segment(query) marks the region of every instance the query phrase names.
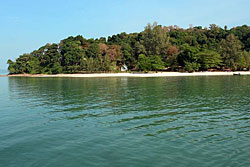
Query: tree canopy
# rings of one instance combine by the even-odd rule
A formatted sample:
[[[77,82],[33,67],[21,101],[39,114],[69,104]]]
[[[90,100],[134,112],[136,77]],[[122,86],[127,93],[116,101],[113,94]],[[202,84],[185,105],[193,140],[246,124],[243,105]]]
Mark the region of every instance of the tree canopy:
[[[235,27],[229,30],[226,25],[223,29],[213,23],[207,29],[200,26],[184,29],[177,26],[164,26],[154,23],[153,25],[148,24],[142,32],[128,34],[124,32],[116,35],[110,36],[108,38],[102,37],[98,39],[86,39],[80,35],[74,37],[70,36],[56,44],[47,44],[32,52],[21,55],[14,61],[8,60],[9,67],[8,68],[10,74],[24,74],[22,73],[37,74],[77,73],[86,72],[118,72],[122,66],[126,64],[129,70],[146,71],[154,71],[166,69],[174,71],[178,70],[185,71],[193,71],[215,69],[219,70],[228,69],[235,70],[250,69],[250,27],[246,25]]]

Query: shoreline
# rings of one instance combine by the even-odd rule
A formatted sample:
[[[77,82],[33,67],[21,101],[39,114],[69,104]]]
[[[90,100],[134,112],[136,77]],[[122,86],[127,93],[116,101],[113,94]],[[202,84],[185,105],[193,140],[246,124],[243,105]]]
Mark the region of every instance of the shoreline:
[[[250,71],[237,71],[233,72],[196,72],[190,73],[184,72],[167,72],[147,73],[137,73],[139,72],[131,73],[103,73],[83,74],[50,74],[52,75],[46,74],[20,74],[4,75],[0,75],[0,77],[65,77],[82,78],[86,78],[105,77],[158,77],[185,76],[224,76],[243,75],[250,75]]]

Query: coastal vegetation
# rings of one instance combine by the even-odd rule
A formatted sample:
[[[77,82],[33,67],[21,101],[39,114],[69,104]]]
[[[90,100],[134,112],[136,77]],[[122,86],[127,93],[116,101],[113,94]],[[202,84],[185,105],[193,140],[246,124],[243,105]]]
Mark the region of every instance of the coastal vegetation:
[[[148,24],[142,32],[138,33],[132,33],[128,34],[124,32],[107,38],[103,37],[96,39],[86,39],[80,35],[73,37],[71,36],[62,40],[58,43],[51,44],[47,44],[32,52],[21,55],[14,61],[8,60],[9,67],[8,68],[10,74],[47,74],[70,73],[101,72],[119,72],[123,66],[127,66],[128,70],[145,71],[157,71],[161,70],[178,71],[187,71],[226,70],[250,70],[250,27],[246,25],[236,27],[229,29],[226,27],[222,28],[212,23],[207,29],[200,26],[184,29],[177,26],[164,26],[155,24]]]

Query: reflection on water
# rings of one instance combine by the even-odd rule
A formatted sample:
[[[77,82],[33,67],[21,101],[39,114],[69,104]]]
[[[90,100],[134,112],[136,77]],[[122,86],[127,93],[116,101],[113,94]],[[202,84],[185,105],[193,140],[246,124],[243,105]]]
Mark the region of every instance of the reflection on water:
[[[250,145],[249,141],[250,135],[250,77],[246,76],[238,77],[180,77],[158,78],[8,78],[8,98],[15,106],[6,108],[9,110],[16,108],[14,113],[18,112],[27,123],[22,122],[24,129],[19,130],[20,136],[28,132],[36,142],[41,134],[43,139],[51,139],[45,145],[49,150],[57,155],[61,153],[57,150],[60,145],[56,148],[50,148],[52,143],[66,143],[64,150],[70,151],[71,155],[62,155],[49,164],[39,164],[51,166],[58,164],[58,161],[66,161],[65,157],[81,156],[83,158],[75,161],[70,161],[70,165],[79,162],[83,165],[143,166],[147,165],[162,166],[168,165],[181,166],[193,165],[206,166],[227,166],[250,165],[247,157],[250,157]],[[36,149],[32,154],[39,154]],[[29,127],[31,121],[33,126]],[[54,139],[60,136],[61,139]]]

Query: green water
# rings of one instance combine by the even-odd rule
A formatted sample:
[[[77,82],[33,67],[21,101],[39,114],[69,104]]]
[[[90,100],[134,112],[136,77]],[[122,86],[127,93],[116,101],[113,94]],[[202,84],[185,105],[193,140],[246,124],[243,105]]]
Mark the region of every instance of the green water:
[[[4,78],[0,78],[0,166],[27,167],[105,166],[109,167],[114,166],[122,167],[137,166],[172,166],[176,167],[181,166],[233,166],[250,166],[250,76],[222,76],[218,77],[179,77],[157,78]]]

